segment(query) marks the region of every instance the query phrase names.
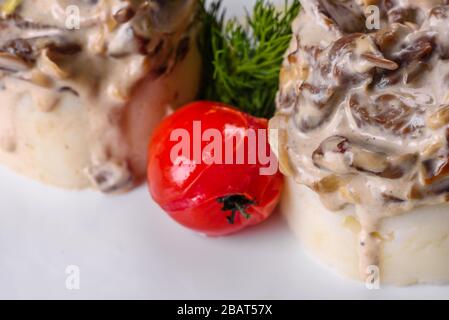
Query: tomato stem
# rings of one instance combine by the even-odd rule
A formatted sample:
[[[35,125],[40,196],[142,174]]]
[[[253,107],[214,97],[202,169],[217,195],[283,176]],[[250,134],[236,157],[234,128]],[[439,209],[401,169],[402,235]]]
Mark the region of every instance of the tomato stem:
[[[255,202],[243,195],[235,194],[237,195],[231,195],[218,198],[216,201],[223,204],[222,211],[231,211],[231,215],[227,217],[229,224],[234,224],[237,213],[239,212],[244,218],[248,219],[252,216],[247,211],[248,207],[255,204]]]

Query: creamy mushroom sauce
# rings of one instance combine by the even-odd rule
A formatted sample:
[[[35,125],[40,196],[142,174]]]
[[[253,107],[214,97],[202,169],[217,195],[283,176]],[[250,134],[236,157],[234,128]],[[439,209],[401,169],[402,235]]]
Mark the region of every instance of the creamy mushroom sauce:
[[[379,265],[379,249],[384,238],[378,231],[382,219],[407,212],[418,206],[448,202],[449,198],[449,1],[427,0],[366,0],[362,1],[302,0],[303,9],[293,27],[294,39],[286,57],[281,73],[281,83],[277,101],[278,113],[271,122],[271,127],[280,129],[280,162],[283,171],[296,178],[297,182],[308,186],[318,193],[327,208],[336,211],[352,204],[362,228],[360,236],[360,266],[362,275],[366,274],[368,265]],[[381,9],[381,30],[367,30],[365,8],[369,5],[376,5]]]
[[[10,152],[15,152],[16,136],[12,119],[16,102],[25,92],[33,97],[35,106],[43,112],[51,112],[58,107],[58,102],[67,94],[78,98],[80,107],[87,110],[91,129],[90,136],[91,166],[85,170],[95,186],[105,192],[113,192],[128,188],[134,181],[127,162],[127,145],[120,130],[121,115],[130,97],[132,88],[142,79],[149,76],[155,79],[171,72],[177,63],[184,59],[195,40],[197,0],[175,0],[171,1],[157,0],[28,0],[14,1],[19,4],[10,12],[6,9],[12,1],[0,0],[3,11],[0,20],[0,100],[2,104],[0,111],[0,147]],[[77,11],[71,10],[74,5],[79,9],[79,29],[75,28]]]

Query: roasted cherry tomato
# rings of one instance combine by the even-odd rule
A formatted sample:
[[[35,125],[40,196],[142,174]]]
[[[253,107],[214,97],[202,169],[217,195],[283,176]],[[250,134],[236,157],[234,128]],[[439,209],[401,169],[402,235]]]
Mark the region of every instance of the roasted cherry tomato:
[[[210,236],[219,236],[233,233],[266,220],[274,210],[279,200],[283,179],[277,168],[277,162],[268,144],[267,120],[254,117],[222,104],[211,102],[197,102],[186,106],[165,119],[154,133],[149,148],[148,179],[150,192],[154,200],[175,220],[186,227]]]

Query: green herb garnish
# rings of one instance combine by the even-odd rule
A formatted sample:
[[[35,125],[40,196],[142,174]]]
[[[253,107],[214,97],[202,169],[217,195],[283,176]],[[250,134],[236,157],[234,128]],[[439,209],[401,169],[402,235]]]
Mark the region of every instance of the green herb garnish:
[[[267,0],[257,0],[252,12],[247,12],[245,19],[241,22],[235,18],[225,21],[225,12],[222,8],[222,0],[215,0],[207,7],[203,1],[202,18],[204,29],[201,41],[204,62],[202,99],[217,101],[232,105],[255,116],[269,118],[273,116],[275,109],[275,99],[279,83],[279,74],[284,54],[288,47],[292,36],[291,25],[300,10],[299,0],[286,0],[284,9],[280,10]]]

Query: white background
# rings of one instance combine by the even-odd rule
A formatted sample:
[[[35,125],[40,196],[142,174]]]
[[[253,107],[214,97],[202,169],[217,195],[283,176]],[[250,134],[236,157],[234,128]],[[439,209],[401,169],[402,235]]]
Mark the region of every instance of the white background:
[[[227,299],[292,299],[335,298],[339,299],[418,298],[449,298],[449,287],[384,288],[376,291],[369,291],[361,284],[341,278],[306,256],[281,218],[277,216],[260,226],[228,238],[208,239],[197,235],[176,225],[152,202],[145,187],[123,196],[112,197],[90,192],[70,192],[47,187],[14,174],[0,167],[0,298],[54,298],[73,299],[88,298],[163,299]],[[65,269],[69,265],[80,266],[80,290],[68,290],[65,285],[66,279]],[[235,12],[242,9],[242,1],[225,0],[225,4]],[[253,1],[244,1],[245,5],[250,5]]]

